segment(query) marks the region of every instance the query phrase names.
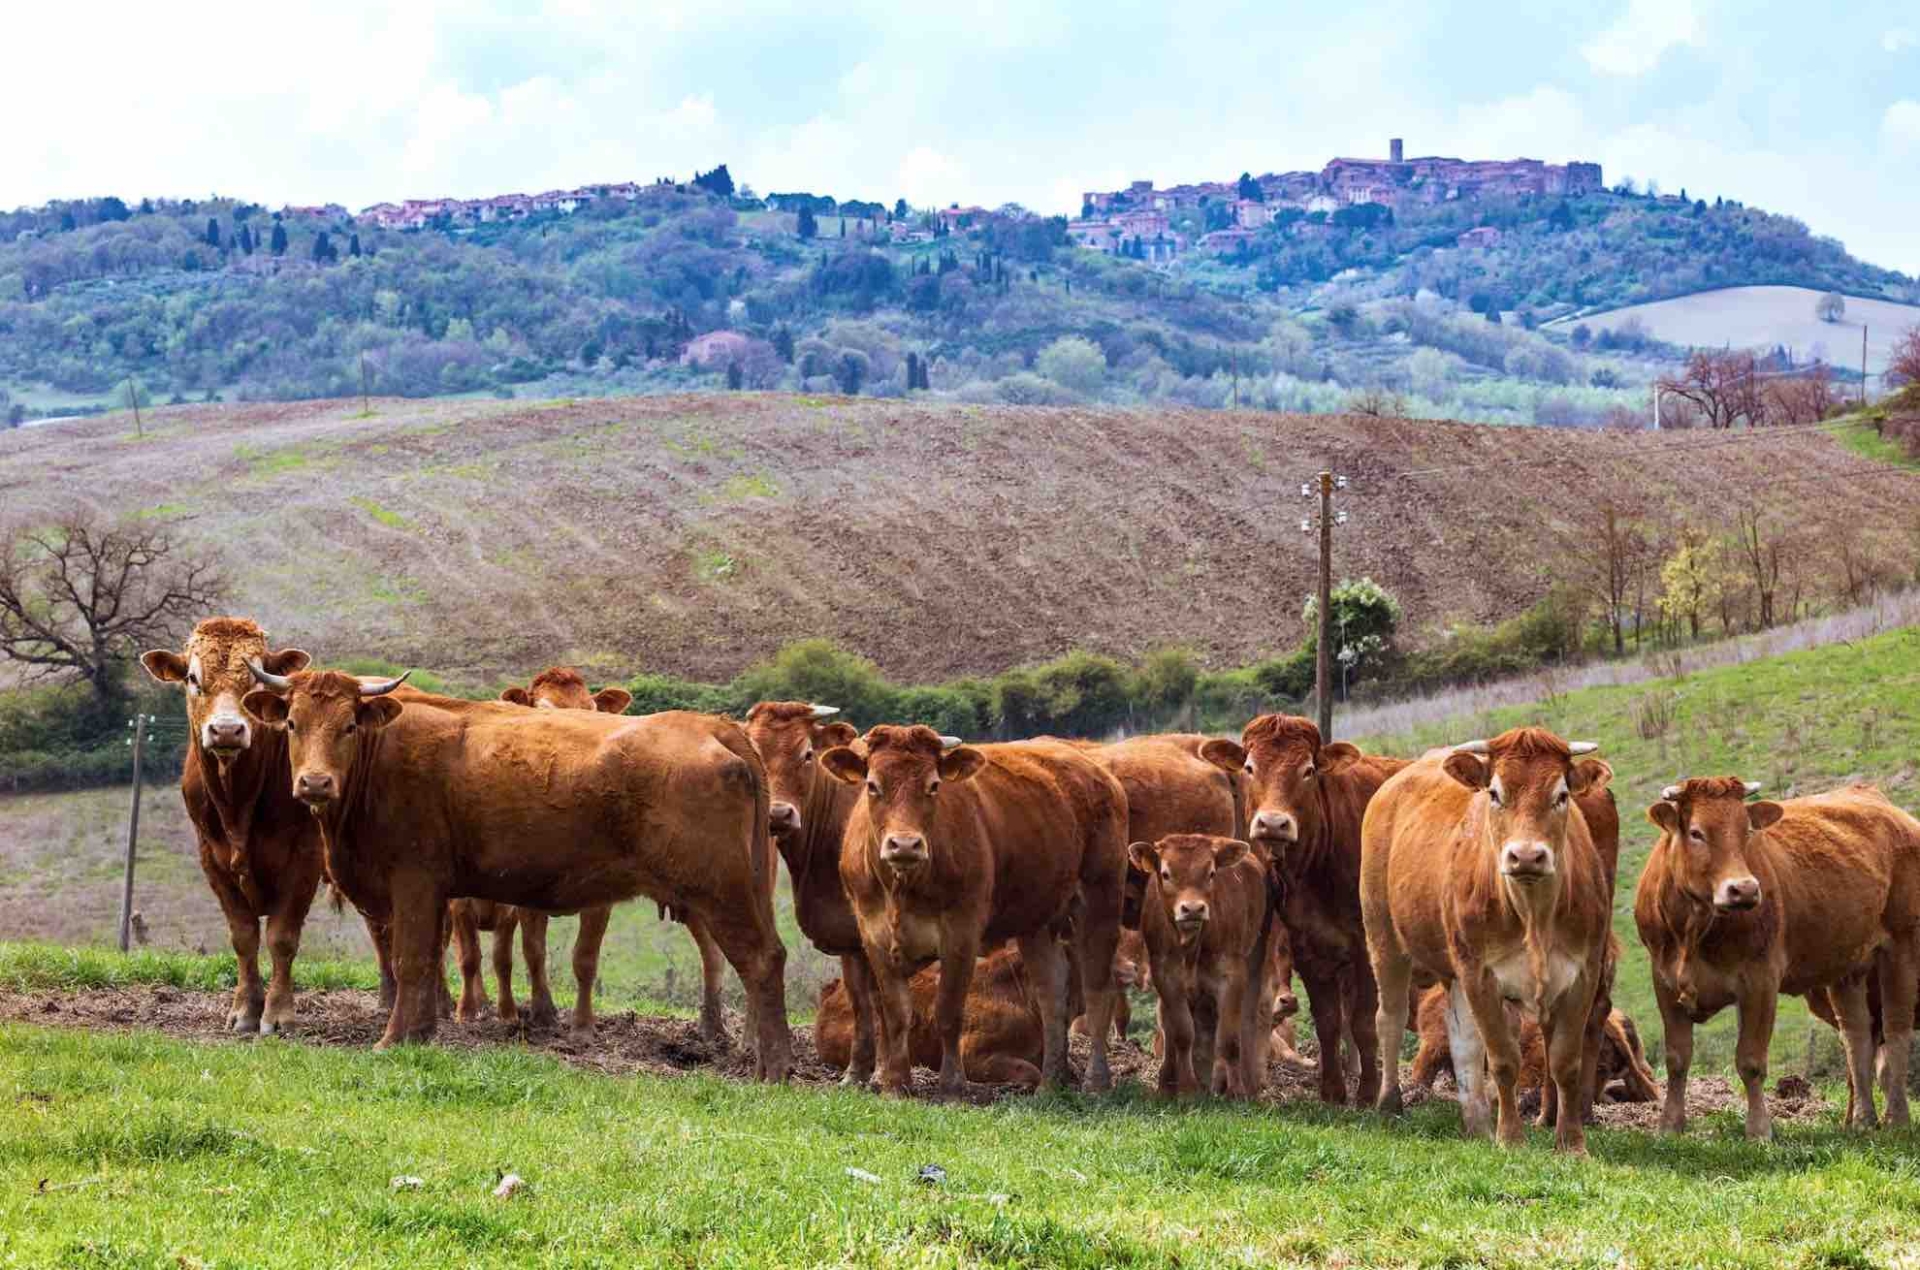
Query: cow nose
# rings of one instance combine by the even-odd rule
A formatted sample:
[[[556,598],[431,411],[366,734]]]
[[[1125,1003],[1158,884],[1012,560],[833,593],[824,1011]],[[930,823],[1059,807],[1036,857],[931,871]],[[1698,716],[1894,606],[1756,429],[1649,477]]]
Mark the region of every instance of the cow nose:
[[[1202,901],[1182,901],[1175,906],[1175,921],[1179,924],[1203,922],[1207,920],[1209,911],[1208,903]]]
[[[324,773],[301,773],[296,780],[296,795],[304,801],[322,802],[330,800],[334,794],[335,783],[332,775]]]
[[[1297,1014],[1299,1008],[1297,996],[1292,991],[1282,991],[1275,998],[1273,1011],[1276,1019],[1284,1020]]]
[[[1721,885],[1719,906],[1724,909],[1736,910],[1751,908],[1758,904],[1761,892],[1760,884],[1756,878],[1746,877],[1727,880]]]
[[[1551,852],[1546,844],[1537,842],[1514,842],[1506,845],[1503,854],[1503,872],[1518,876],[1540,876],[1551,872],[1552,862]]]
[[[773,831],[783,833],[794,832],[799,826],[799,816],[796,808],[790,803],[777,801],[772,803],[769,809],[769,825]]]
[[[1297,838],[1297,826],[1293,815],[1284,812],[1260,811],[1252,819],[1252,832],[1255,837],[1293,841]]]
[[[917,860],[925,855],[925,842],[922,836],[915,834],[890,834],[884,840],[882,846],[882,860]]]
[[[206,726],[206,739],[210,746],[216,748],[240,746],[245,744],[247,739],[247,726],[244,720],[224,717],[210,720]]]

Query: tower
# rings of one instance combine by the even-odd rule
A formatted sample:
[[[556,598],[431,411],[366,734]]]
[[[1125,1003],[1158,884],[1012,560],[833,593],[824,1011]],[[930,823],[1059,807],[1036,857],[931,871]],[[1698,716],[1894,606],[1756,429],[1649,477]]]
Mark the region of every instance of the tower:
[[[1393,137],[1390,141],[1390,162],[1397,164],[1402,163],[1404,159],[1403,139]]]

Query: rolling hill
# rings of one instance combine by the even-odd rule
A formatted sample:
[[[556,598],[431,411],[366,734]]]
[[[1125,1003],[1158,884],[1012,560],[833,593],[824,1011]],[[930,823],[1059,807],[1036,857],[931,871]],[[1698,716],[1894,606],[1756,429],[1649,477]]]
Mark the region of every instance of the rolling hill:
[[[1857,371],[1860,364],[1862,326],[1867,328],[1867,370],[1871,376],[1885,371],[1893,346],[1905,331],[1920,325],[1920,306],[1871,297],[1846,296],[1844,316],[1837,322],[1824,322],[1815,315],[1815,304],[1826,292],[1795,286],[1750,286],[1717,289],[1558,320],[1548,326],[1556,330],[1584,324],[1595,332],[1618,331],[1629,322],[1638,322],[1654,339],[1681,346],[1733,346],[1737,348],[1787,348],[1798,361],[1821,360]]]

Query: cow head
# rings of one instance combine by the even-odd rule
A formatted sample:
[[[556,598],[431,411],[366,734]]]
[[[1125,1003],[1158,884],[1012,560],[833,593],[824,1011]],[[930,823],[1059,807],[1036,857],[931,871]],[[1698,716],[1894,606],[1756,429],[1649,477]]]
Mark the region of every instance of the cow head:
[[[1322,782],[1360,758],[1362,752],[1347,743],[1323,744],[1317,725],[1304,718],[1269,713],[1246,724],[1240,744],[1218,738],[1202,744],[1201,756],[1226,771],[1242,774],[1249,791],[1249,839],[1267,848],[1276,860],[1285,860],[1289,847],[1316,841],[1322,827]]]
[[[528,707],[547,709],[576,709],[618,714],[624,713],[632,701],[632,693],[616,687],[604,688],[596,693],[590,692],[583,677],[573,668],[556,666],[539,673],[527,688],[511,687],[500,693],[500,700]]]
[[[762,701],[753,706],[746,716],[747,733],[767,768],[771,799],[768,824],[775,835],[799,834],[804,828],[802,809],[807,807],[820,771],[816,759],[832,748],[851,745],[858,735],[849,723],[830,720],[839,708],[815,703]]]
[[[1749,835],[1775,824],[1783,814],[1782,806],[1771,801],[1746,802],[1761,785],[1728,777],[1692,779],[1664,788],[1661,800],[1648,807],[1649,819],[1661,829],[1673,845],[1668,857],[1680,890],[1723,915],[1756,909],[1763,900],[1761,883],[1748,860]]]
[[[819,764],[832,777],[848,784],[864,785],[869,824],[882,864],[902,873],[916,870],[932,861],[932,836],[938,796],[944,783],[970,780],[987,762],[978,750],[964,746],[959,738],[942,736],[926,726],[881,725],[869,730],[864,739],[865,754],[850,746],[837,746],[820,755]]]
[[[261,725],[286,731],[294,796],[318,814],[341,802],[363,741],[400,716],[403,703],[387,696],[411,674],[370,683],[340,672],[306,671],[283,677],[256,668],[252,673],[261,686],[246,694],[242,707]]]
[[[1244,841],[1201,834],[1178,834],[1165,837],[1155,844],[1136,842],[1129,846],[1129,862],[1154,880],[1146,904],[1158,904],[1166,921],[1172,926],[1183,944],[1197,940],[1212,917],[1216,875],[1246,858],[1251,848]]]
[[[141,655],[142,666],[157,681],[184,684],[191,733],[201,748],[223,765],[248,749],[252,740],[252,726],[242,707],[242,700],[255,684],[248,664],[256,664],[273,674],[288,675],[306,668],[312,658],[297,647],[270,651],[267,634],[254,622],[245,618],[215,617],[196,624],[183,651],[151,650]]]
[[[1543,728],[1515,728],[1489,741],[1476,741],[1457,746],[1443,759],[1446,772],[1464,786],[1485,793],[1485,842],[1496,855],[1495,865],[1502,877],[1517,885],[1532,885],[1555,877],[1574,799],[1598,773],[1599,767],[1574,763],[1574,759],[1598,748],[1594,743],[1565,741]]]

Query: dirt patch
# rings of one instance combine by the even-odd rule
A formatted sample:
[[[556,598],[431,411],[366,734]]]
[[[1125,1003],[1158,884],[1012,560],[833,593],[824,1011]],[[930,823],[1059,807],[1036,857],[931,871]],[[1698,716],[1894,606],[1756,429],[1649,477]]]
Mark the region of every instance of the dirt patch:
[[[743,1081],[751,1077],[751,1055],[741,1043],[714,1045],[702,1039],[695,1021],[622,1012],[601,1016],[591,1044],[574,1044],[561,1028],[514,1028],[489,1018],[472,1024],[442,1023],[433,1043],[456,1051],[519,1044],[550,1055],[570,1065],[614,1076],[710,1074]],[[0,1021],[111,1031],[147,1030],[202,1043],[246,1043],[226,1031],[227,994],[143,986],[70,992],[0,992]],[[386,1021],[373,992],[350,990],[302,993],[293,1039],[302,1044],[365,1049],[377,1042]],[[1272,1063],[1263,1102],[1282,1103],[1317,1099],[1317,1077],[1310,1067]],[[1149,1046],[1131,1039],[1109,1047],[1116,1084],[1151,1086],[1158,1070]],[[1832,1111],[1811,1085],[1785,1083],[1768,1103],[1776,1121],[1809,1121]],[[1688,1104],[1690,1118],[1744,1106],[1744,1096],[1729,1079],[1709,1076],[1690,1081]],[[818,1088],[838,1084],[840,1072],[819,1060],[809,1027],[794,1028],[794,1083]],[[1658,1127],[1659,1104],[1613,1104],[1596,1107],[1596,1122],[1604,1128],[1652,1130]],[[1014,1088],[969,1084],[966,1101],[982,1106],[1018,1093]],[[1435,1089],[1407,1088],[1408,1106],[1452,1098],[1450,1082],[1443,1078]],[[1090,1048],[1084,1036],[1072,1037],[1070,1059],[1077,1080],[1084,1072]],[[932,1097],[936,1079],[932,1071],[914,1069],[914,1096]],[[742,1018],[728,1014],[729,1033],[737,1039],[742,1033]],[[1530,1116],[1538,1100],[1525,1107]]]

